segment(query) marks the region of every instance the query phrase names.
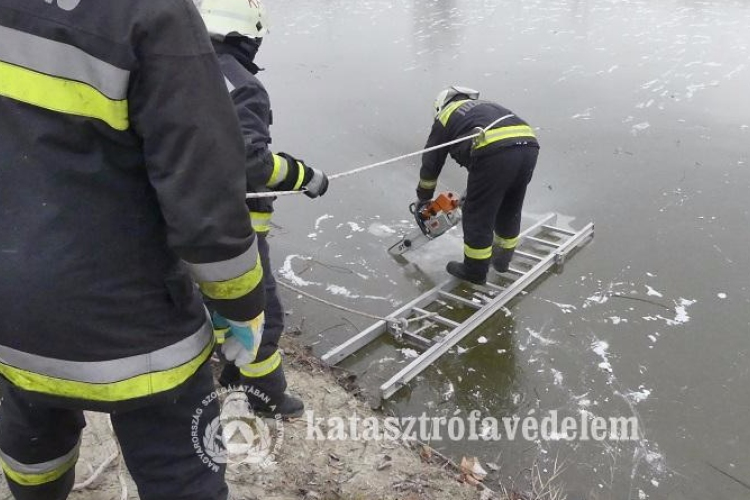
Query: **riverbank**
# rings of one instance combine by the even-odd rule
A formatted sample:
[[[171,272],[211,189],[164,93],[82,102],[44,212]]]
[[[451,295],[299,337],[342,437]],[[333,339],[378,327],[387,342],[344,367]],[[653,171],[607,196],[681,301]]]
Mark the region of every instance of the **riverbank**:
[[[370,500],[393,499],[426,500],[448,498],[455,500],[468,500],[500,498],[477,481],[478,477],[452,463],[429,448],[417,444],[388,440],[310,439],[310,426],[306,417],[283,423],[283,438],[277,448],[273,463],[262,468],[245,464],[228,465],[227,480],[235,500]],[[88,413],[77,471],[77,489],[68,497],[72,500],[138,500],[137,491],[120,458],[106,415]],[[290,341],[285,341],[286,371],[291,391],[302,397],[317,419],[347,419],[355,413],[362,418],[382,418],[343,386],[350,380],[346,374],[328,369],[306,354],[304,349]],[[0,498],[11,498],[4,481],[0,487]]]

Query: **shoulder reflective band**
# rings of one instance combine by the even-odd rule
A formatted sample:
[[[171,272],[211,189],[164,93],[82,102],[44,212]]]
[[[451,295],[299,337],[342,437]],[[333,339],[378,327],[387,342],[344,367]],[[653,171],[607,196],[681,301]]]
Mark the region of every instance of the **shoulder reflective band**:
[[[479,249],[471,247],[465,243],[464,248],[464,255],[469,258],[477,260],[482,260],[489,259],[492,255],[492,247],[480,248]]]
[[[114,360],[90,362],[76,362],[39,356],[0,346],[0,373],[15,385],[27,391],[85,400],[104,402],[115,402],[144,397],[174,389],[189,379],[211,355],[214,345],[213,332],[208,319],[197,332],[182,341],[149,353]]]
[[[227,281],[243,275],[254,268],[258,257],[257,240],[253,240],[252,245],[244,252],[238,256],[224,261],[209,263],[198,264],[185,262],[194,278],[198,282],[212,282]]]
[[[442,123],[443,126],[447,126],[447,123],[450,117],[456,109],[458,109],[460,106],[469,101],[470,100],[460,100],[451,103],[442,110],[441,111],[438,116],[438,120]]]
[[[507,139],[516,138],[536,138],[533,129],[527,125],[519,125],[517,126],[509,126],[490,130],[485,133],[483,138],[476,138],[474,144],[474,149],[478,149],[493,143]]]
[[[52,111],[102,120],[116,130],[125,130],[129,127],[127,93],[130,75],[129,71],[114,66],[70,45],[0,26],[0,95]]]
[[[434,189],[437,185],[437,180],[432,180],[420,179],[419,183],[419,187],[425,189]]]
[[[254,230],[259,233],[265,233],[269,232],[271,228],[270,225],[272,217],[272,213],[268,212],[256,212],[250,211],[251,223]]]
[[[287,160],[283,157],[275,154],[273,154],[273,171],[271,176],[266,185],[270,188],[274,188],[275,187],[286,179],[289,169]]]
[[[519,241],[519,237],[510,238],[506,238],[496,235],[494,237],[494,244],[502,248],[507,249],[512,249],[517,247]]]
[[[74,467],[79,457],[80,439],[72,450],[61,457],[43,463],[29,464],[24,464],[14,459],[0,449],[0,464],[7,478],[21,486],[38,486],[52,482],[58,479]]]
[[[258,378],[266,376],[274,371],[281,365],[282,359],[279,351],[277,350],[267,359],[256,363],[252,363],[244,366],[239,370],[241,374],[249,378]]]
[[[207,297],[217,300],[229,300],[241,298],[254,290],[262,280],[263,276],[263,271],[260,261],[260,257],[258,254],[254,267],[240,276],[224,281],[213,281],[199,282],[199,286],[201,290]]]

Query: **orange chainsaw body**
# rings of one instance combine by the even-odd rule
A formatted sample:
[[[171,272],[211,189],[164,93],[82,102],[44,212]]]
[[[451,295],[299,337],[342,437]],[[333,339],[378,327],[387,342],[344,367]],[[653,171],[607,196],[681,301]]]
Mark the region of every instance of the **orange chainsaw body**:
[[[453,192],[442,192],[424,208],[421,210],[420,214],[423,220],[426,220],[437,215],[442,212],[446,213],[450,213],[456,210],[459,206],[459,198],[457,194]]]

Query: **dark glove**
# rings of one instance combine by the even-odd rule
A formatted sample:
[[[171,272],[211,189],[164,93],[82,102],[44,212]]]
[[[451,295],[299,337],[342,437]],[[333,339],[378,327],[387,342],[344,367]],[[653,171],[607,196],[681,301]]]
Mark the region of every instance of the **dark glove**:
[[[421,201],[429,201],[433,198],[435,189],[433,188],[431,189],[425,188],[420,185],[418,185],[416,189],[417,198]]]
[[[416,200],[414,204],[417,212],[421,212],[423,209],[430,205],[430,204],[432,200],[431,199],[423,200],[418,200],[420,199]]]
[[[319,170],[310,167],[305,164],[303,160],[298,159],[286,153],[278,153],[278,156],[282,157],[286,160],[288,168],[288,172],[284,181],[275,187],[275,189],[281,191],[305,189],[305,194],[311,198],[315,198],[326,193],[329,182],[326,174]],[[300,178],[302,178],[302,183],[298,184]]]

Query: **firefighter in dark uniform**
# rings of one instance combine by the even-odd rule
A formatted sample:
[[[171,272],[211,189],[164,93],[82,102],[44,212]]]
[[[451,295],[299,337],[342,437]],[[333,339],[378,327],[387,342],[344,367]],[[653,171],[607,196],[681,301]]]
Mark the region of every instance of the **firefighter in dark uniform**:
[[[488,130],[479,137],[423,154],[417,195],[419,207],[429,203],[434,194],[438,177],[449,153],[456,162],[468,170],[468,182],[463,206],[464,256],[463,262],[448,262],[447,271],[457,278],[483,285],[491,262],[497,272],[507,271],[517,243],[520,230],[522,208],[527,186],[532,177],[539,151],[539,145],[532,128],[509,110],[495,103],[478,99],[479,91],[454,85],[438,94],[435,104],[435,119],[425,148],[427,148],[476,133],[479,128]]]
[[[108,411],[126,463],[143,500],[226,500],[228,493],[221,463],[210,469],[200,457],[190,436],[204,436],[206,426],[219,418],[219,403],[203,401],[215,389],[208,363],[216,341],[197,284],[229,326],[226,356],[243,365],[252,362],[260,341],[265,303],[257,242],[244,204],[244,148],[236,117],[200,15],[190,0],[107,2],[92,0],[0,0],[0,378],[3,400],[0,409],[0,463],[12,494],[17,500],[64,500],[73,486],[85,410]]]
[[[272,115],[268,93],[256,75],[260,70],[254,61],[264,35],[268,32],[268,19],[260,0],[245,2],[228,2],[224,0],[201,0],[199,7],[218,57],[221,69],[237,113],[245,140],[247,183],[247,192],[259,192],[304,190],[307,196],[314,198],[325,194],[329,181],[324,173],[285,153],[274,154],[269,150]],[[270,230],[274,198],[256,198],[247,200],[253,226],[258,235],[259,250],[264,271],[264,285],[266,294],[265,327],[262,343],[255,362],[240,369],[231,363],[225,366],[220,379],[221,385],[246,385],[258,389],[269,401],[253,398],[250,402],[258,414],[279,415],[285,418],[302,416],[304,405],[301,400],[285,392],[287,385],[278,344],[284,329],[284,310],[278,296],[276,283],[272,271],[267,236]],[[220,337],[222,325],[215,325]]]

